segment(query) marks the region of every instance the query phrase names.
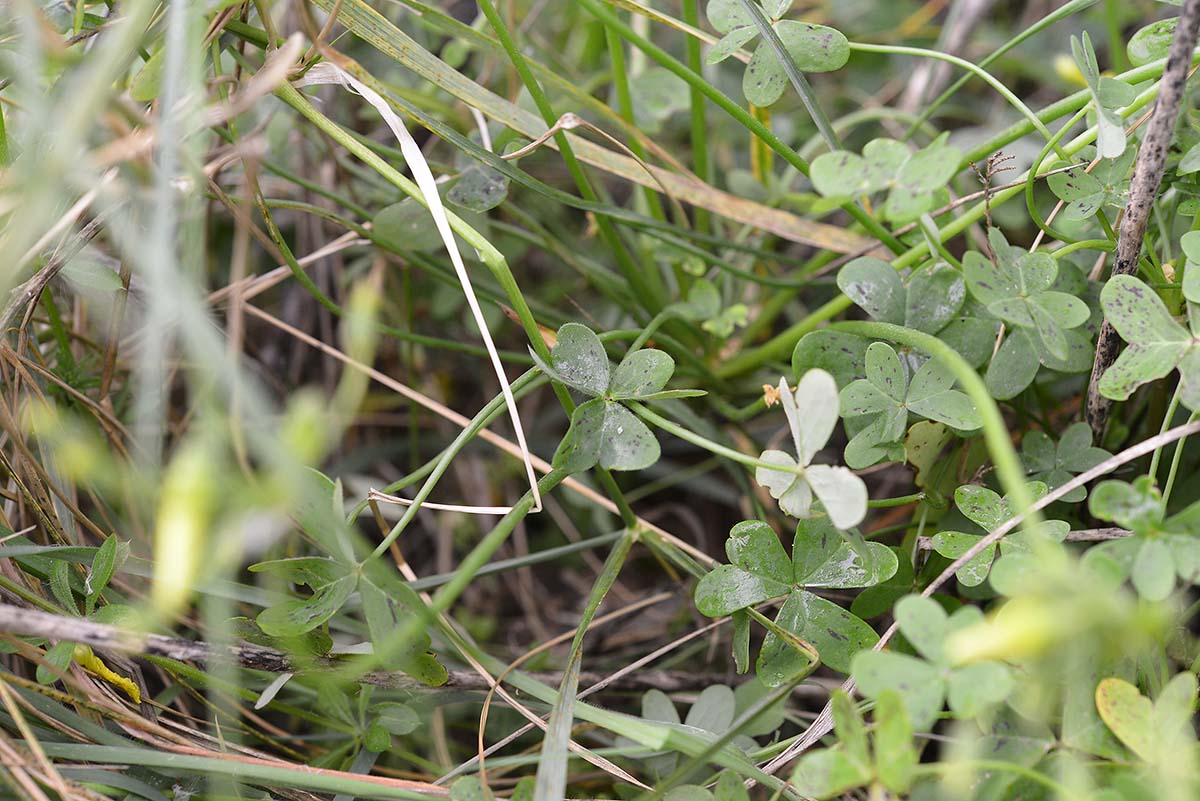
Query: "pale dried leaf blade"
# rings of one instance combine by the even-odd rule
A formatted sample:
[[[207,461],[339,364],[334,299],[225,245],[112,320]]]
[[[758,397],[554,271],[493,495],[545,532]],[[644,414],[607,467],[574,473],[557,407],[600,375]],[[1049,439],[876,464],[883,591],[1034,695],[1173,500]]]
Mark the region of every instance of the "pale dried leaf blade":
[[[297,86],[327,83],[343,85],[363,97],[382,117],[396,138],[451,259],[473,317],[479,329],[500,385],[512,421],[534,501],[532,513],[542,510],[540,491],[516,403],[458,247],[433,174],[421,150],[401,120],[381,96],[345,70],[330,62],[322,62],[309,70]],[[511,511],[511,507],[452,506],[453,510],[476,514],[502,514]]]

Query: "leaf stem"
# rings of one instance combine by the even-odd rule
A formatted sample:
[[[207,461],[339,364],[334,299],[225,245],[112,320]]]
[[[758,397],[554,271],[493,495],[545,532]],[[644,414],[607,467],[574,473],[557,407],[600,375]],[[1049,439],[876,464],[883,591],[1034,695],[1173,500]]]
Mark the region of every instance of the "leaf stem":
[[[851,42],[850,47],[852,51],[916,56],[944,61],[959,67],[979,77],[985,82],[1011,105],[1018,110],[1034,129],[1049,141],[1053,140],[1053,135],[1035,113],[1009,89],[1000,81],[985,70],[969,61],[950,54],[928,49],[895,45],[886,45]],[[1059,151],[1060,157],[1068,161],[1066,154]]]
[[[630,402],[627,407],[644,420],[681,439],[717,455],[722,456],[747,467],[766,468],[780,472],[792,472],[799,476],[804,474],[803,465],[789,471],[785,466],[764,461],[716,443],[652,411],[640,403]]]

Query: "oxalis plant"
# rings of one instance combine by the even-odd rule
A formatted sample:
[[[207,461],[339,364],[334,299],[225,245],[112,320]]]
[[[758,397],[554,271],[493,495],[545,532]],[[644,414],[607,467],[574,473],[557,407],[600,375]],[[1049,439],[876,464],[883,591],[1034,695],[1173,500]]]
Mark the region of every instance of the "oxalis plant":
[[[1200,560],[1200,182],[1200,0],[1028,3],[741,0],[477,0],[263,0],[204,2],[0,3],[0,564],[0,797],[25,799],[363,799],[714,801],[1189,801],[1200,796],[1196,729]]]

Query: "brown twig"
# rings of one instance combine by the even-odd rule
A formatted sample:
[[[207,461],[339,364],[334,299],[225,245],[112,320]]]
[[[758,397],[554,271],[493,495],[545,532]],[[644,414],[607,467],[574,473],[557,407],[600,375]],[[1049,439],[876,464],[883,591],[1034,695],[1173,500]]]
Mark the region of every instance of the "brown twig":
[[[1063,542],[1100,542],[1120,539],[1133,535],[1131,531],[1119,528],[1098,528],[1069,531]],[[918,539],[918,549],[923,550],[933,550],[933,537],[923,536]]]
[[[1112,275],[1130,275],[1136,271],[1151,210],[1160,186],[1179,111],[1180,104],[1200,31],[1200,0],[1185,0],[1171,45],[1152,114],[1134,168],[1128,203],[1121,223]],[[1099,333],[1089,387],[1085,414],[1095,436],[1101,437],[1113,402],[1100,394],[1098,387],[1100,378],[1116,359],[1120,340],[1113,326],[1105,318]]]
[[[202,664],[233,663],[245,668],[273,673],[287,673],[315,669],[333,669],[341,664],[336,657],[319,657],[310,664],[300,664],[285,652],[243,642],[229,646],[218,646],[205,642],[137,632],[106,624],[0,603],[0,632],[20,636],[34,636],[77,643],[100,649],[133,655],[149,655]],[[658,670],[626,674],[610,683],[610,674],[586,671],[580,674],[581,684],[596,684],[629,691],[657,689],[668,693],[701,689],[720,680],[711,675],[690,671]],[[493,686],[474,671],[452,670],[446,683],[438,687],[430,687],[400,672],[379,671],[369,673],[358,679],[364,683],[392,689],[430,691],[486,692]],[[533,678],[555,685],[562,676],[556,673],[530,673]]]
[[[97,236],[107,220],[105,214],[99,214],[91,220],[40,269],[31,277],[11,292],[7,303],[0,315],[0,331],[6,330],[17,317],[25,306],[40,297],[43,289],[52,281],[66,264]]]

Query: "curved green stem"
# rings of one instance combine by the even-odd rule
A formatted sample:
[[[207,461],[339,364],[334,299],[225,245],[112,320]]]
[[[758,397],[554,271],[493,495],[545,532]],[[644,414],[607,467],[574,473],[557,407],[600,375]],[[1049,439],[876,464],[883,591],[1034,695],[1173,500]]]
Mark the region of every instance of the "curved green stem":
[[[913,47],[892,45],[881,45],[851,42],[850,47],[852,51],[882,53],[901,55],[910,55],[944,61],[959,67],[981,78],[1011,105],[1018,110],[1033,127],[1049,141],[1054,137],[1036,114],[1030,109],[1009,89],[1001,82],[985,70],[967,60],[939,51]],[[1060,157],[1067,161],[1066,154],[1060,153]]]
[[[1169,402],[1159,431],[1160,435],[1168,430],[1180,404],[1183,386],[1181,381],[1177,386]],[[1160,446],[1154,450],[1148,470],[1148,474],[1157,485],[1159,466],[1163,448]]]
[[[1163,494],[1163,506],[1165,508],[1170,498],[1177,475],[1182,456],[1186,438],[1182,438],[1176,443],[1167,479],[1164,485]],[[1199,413],[1193,413],[1189,418],[1188,423],[1193,422],[1200,417]]]
[[[984,68],[1022,42],[1057,22],[1098,2],[1098,0],[1072,0],[1063,6],[1044,16],[1009,40],[978,62],[977,67]],[[903,139],[907,142],[919,126],[923,124],[951,97],[955,94],[975,75],[969,72],[958,79],[933,101],[927,105],[918,118],[910,126]]]
[[[925,492],[921,491],[912,494],[890,498],[870,500],[867,504],[869,508],[889,508],[903,506],[922,501],[926,496]]]

